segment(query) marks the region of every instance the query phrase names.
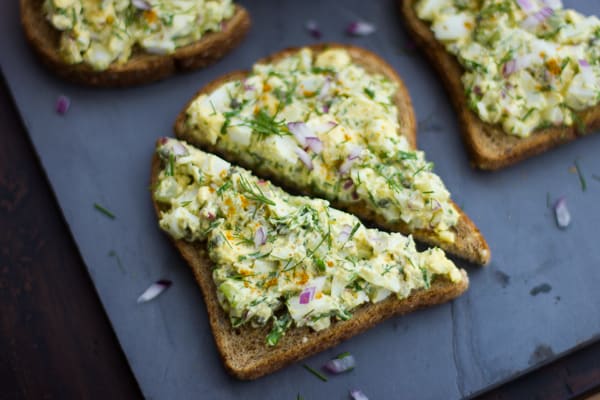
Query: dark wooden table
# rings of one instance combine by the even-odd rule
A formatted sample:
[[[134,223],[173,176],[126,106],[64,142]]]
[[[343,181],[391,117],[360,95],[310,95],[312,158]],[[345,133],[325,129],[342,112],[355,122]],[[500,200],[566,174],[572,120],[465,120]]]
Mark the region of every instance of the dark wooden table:
[[[4,82],[0,82],[0,399],[136,399],[142,396],[95,291],[88,274],[33,150]],[[480,399],[551,399],[584,398],[600,389],[600,341],[487,394]]]

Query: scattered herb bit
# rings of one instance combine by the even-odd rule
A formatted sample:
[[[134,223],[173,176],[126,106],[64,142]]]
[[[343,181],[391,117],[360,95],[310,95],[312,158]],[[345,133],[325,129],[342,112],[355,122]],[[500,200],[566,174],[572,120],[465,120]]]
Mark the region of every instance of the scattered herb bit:
[[[170,280],[162,279],[149,286],[137,299],[137,303],[144,303],[154,299],[161,294],[173,284]]]
[[[268,136],[276,135],[281,136],[285,135],[290,133],[282,131],[286,125],[285,120],[276,120],[277,114],[270,116],[264,109],[260,109],[253,119],[245,119],[245,125],[249,127],[258,134],[260,138],[264,138]]]
[[[71,103],[69,98],[63,95],[62,95],[58,97],[56,102],[55,109],[58,114],[63,115],[69,110],[70,106]]]
[[[244,176],[240,176],[239,182],[242,190],[247,198],[266,204],[273,206],[277,205],[273,201],[266,197],[262,191],[255,182],[252,186]]]
[[[303,367],[308,371],[318,378],[324,382],[326,382],[328,381],[327,377],[322,374],[318,371],[314,369],[306,364],[304,364]]]
[[[231,188],[233,184],[232,183],[231,181],[228,181],[225,183],[217,189],[216,193],[220,196],[226,191]]]
[[[110,257],[114,257],[120,270],[124,273],[126,273],[126,272],[122,264],[121,260],[119,256],[116,252],[115,250],[111,250],[108,254]]]
[[[275,319],[275,322],[273,323],[273,327],[269,334],[267,335],[266,340],[267,345],[271,346],[275,346],[279,342],[280,338],[284,335],[286,330],[291,326],[292,321],[290,315],[286,313],[284,316],[278,319]]]
[[[374,99],[375,95],[374,91],[370,89],[367,87],[364,88],[364,92],[370,99]]]
[[[402,150],[398,152],[398,158],[401,160],[416,160],[417,158],[417,156],[415,152],[410,152],[402,151]]]
[[[184,201],[179,204],[179,206],[183,207],[187,207],[188,205],[192,203],[192,201],[190,200],[188,201]]]
[[[97,203],[94,203],[94,208],[102,213],[111,219],[115,219],[116,217],[113,213],[104,207]]]
[[[580,182],[582,191],[586,192],[587,185],[586,181],[581,170],[581,169],[577,159],[574,163]]]
[[[170,152],[169,155],[169,161],[166,172],[167,176],[174,176],[174,156],[173,152]]]
[[[360,228],[361,224],[359,223],[357,223],[352,229],[347,240],[345,241],[347,242],[351,240],[359,228]]]

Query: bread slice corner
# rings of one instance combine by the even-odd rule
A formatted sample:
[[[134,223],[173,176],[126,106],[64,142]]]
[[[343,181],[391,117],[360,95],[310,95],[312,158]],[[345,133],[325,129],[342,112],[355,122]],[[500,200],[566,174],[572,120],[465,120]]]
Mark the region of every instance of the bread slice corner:
[[[552,127],[538,130],[532,133],[530,137],[521,138],[505,133],[501,126],[484,122],[468,107],[467,100],[461,80],[464,70],[455,57],[446,51],[442,43],[437,41],[427,22],[421,20],[416,14],[415,5],[418,0],[399,0],[399,9],[406,28],[417,45],[426,55],[442,79],[448,93],[459,118],[463,139],[469,151],[473,166],[485,170],[494,170],[512,165],[518,162],[546,151],[561,144],[569,142],[596,130],[600,128],[600,105],[576,113],[581,123],[568,127]]]
[[[437,246],[456,256],[478,265],[486,265],[492,256],[488,244],[479,230],[467,215],[458,205],[454,204],[455,209],[459,215],[459,221],[455,229],[456,240],[452,243],[442,242],[432,231],[422,230],[412,231],[403,223],[390,223],[367,208],[365,203],[356,203],[350,206],[333,202],[334,207],[346,210],[356,215],[363,220],[374,222],[381,227],[393,231],[398,231],[404,234],[412,234],[416,240],[431,245]],[[353,60],[370,72],[384,75],[395,82],[399,86],[394,100],[397,107],[401,129],[399,133],[407,138],[412,147],[416,149],[417,137],[417,124],[410,95],[403,81],[389,64],[375,54],[362,48],[344,44],[328,43],[308,46],[313,52],[318,53],[331,48],[343,48],[349,52]],[[248,71],[238,71],[223,76],[211,82],[197,92],[178,115],[174,125],[174,130],[177,137],[210,152],[217,154],[231,162],[238,163],[245,168],[253,170],[252,166],[246,165],[233,154],[228,153],[206,141],[190,133],[186,126],[186,111],[194,100],[201,95],[212,92],[220,86],[230,81],[242,79],[248,75]],[[293,182],[283,180],[279,177],[271,175],[265,170],[257,169],[253,171],[271,180],[280,186],[292,191],[310,195],[304,188],[295,186]],[[262,59],[257,63],[271,63],[297,52],[300,48],[289,48]]]
[[[241,5],[236,5],[234,15],[224,22],[223,31],[207,33],[198,41],[179,48],[173,54],[163,55],[154,55],[140,51],[134,51],[131,58],[123,64],[113,63],[106,70],[96,71],[85,63],[71,64],[64,62],[59,53],[59,44],[61,32],[55,29],[45,18],[42,7],[44,0],[20,0],[20,7],[21,23],[27,40],[44,65],[61,78],[80,84],[99,87],[120,87],[131,86],[148,83],[163,79],[174,74],[179,71],[187,71],[200,68],[215,62],[239,44],[249,30],[251,23],[248,12]]]
[[[234,329],[231,325],[228,317],[219,304],[217,297],[217,289],[212,278],[212,265],[203,242],[189,242],[171,239],[183,258],[190,267],[201,290],[208,313],[210,325],[216,345],[226,370],[232,375],[240,379],[247,380],[255,379],[280,369],[290,364],[334,346],[341,342],[366,330],[380,322],[393,316],[405,314],[421,308],[429,307],[449,301],[461,295],[469,286],[468,276],[464,270],[460,269],[463,279],[459,282],[454,283],[444,279],[437,279],[433,281],[430,288],[415,291],[407,298],[400,300],[392,296],[378,303],[360,306],[353,313],[353,317],[346,321],[334,321],[329,328],[316,332],[306,327],[289,329],[276,346],[268,347],[264,340],[269,331],[268,327],[259,328],[243,327]],[[161,166],[160,158],[155,154],[152,161],[151,176],[151,188],[156,186]],[[160,205],[153,199],[154,210],[160,218]]]

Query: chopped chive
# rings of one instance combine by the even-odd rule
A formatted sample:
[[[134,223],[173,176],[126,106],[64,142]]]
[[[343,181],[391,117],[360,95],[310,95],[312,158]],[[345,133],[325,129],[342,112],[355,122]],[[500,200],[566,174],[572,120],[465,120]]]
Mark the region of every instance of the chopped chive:
[[[227,181],[227,182],[217,189],[216,193],[220,196],[226,191],[233,186],[231,181]]]
[[[116,252],[115,250],[111,250],[108,254],[110,257],[114,257],[116,260],[119,268],[123,273],[127,273],[126,272],[122,264],[121,260],[119,256]]]
[[[586,181],[584,177],[578,162],[578,160],[575,160],[574,164],[580,181],[582,191],[586,192],[587,185]]]
[[[367,87],[364,88],[364,92],[370,99],[374,99],[375,95],[374,91],[370,89]]]
[[[114,214],[104,207],[97,203],[94,203],[94,208],[102,213],[111,219],[115,219],[116,217]]]
[[[190,204],[192,203],[191,199],[190,201],[185,201],[180,203],[179,205],[182,207],[186,207]]]
[[[171,152],[169,155],[169,162],[168,167],[166,172],[167,176],[174,176],[174,154]]]
[[[360,227],[360,223],[357,223],[353,228],[346,242],[350,241],[353,237],[354,235]]]
[[[326,382],[328,381],[327,377],[326,377],[318,371],[309,366],[305,364],[302,366],[308,371],[318,378],[324,382]]]

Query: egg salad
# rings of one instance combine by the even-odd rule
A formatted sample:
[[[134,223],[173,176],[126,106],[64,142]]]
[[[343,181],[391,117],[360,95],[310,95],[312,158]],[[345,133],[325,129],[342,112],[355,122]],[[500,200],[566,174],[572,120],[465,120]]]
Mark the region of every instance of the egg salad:
[[[210,259],[214,263],[213,276],[221,306],[228,313],[233,328],[247,324],[255,327],[269,324],[272,328],[265,341],[269,345],[274,346],[290,326],[307,326],[317,331],[329,327],[333,319],[346,320],[352,317],[352,311],[362,304],[379,302],[390,296],[405,298],[415,290],[428,288],[435,279],[445,279],[456,283],[464,279],[458,268],[437,248],[418,253],[411,237],[366,228],[354,216],[329,207],[328,201],[290,195],[266,181],[256,178],[247,171],[177,140],[162,138],[156,146],[163,166],[154,189],[154,199],[162,208],[159,225],[175,239],[206,242]]]
[[[360,202],[391,223],[403,222],[411,229],[425,229],[436,233],[442,241],[453,242],[456,237],[452,228],[457,224],[459,216],[451,202],[449,193],[440,178],[432,172],[432,164],[426,161],[423,152],[413,150],[405,136],[398,134],[403,130],[394,101],[397,84],[383,75],[370,73],[353,61],[346,49],[331,48],[314,55],[310,48],[304,48],[271,64],[256,64],[246,79],[227,82],[212,92],[198,97],[187,109],[186,127],[188,134],[236,156],[246,165],[258,168],[337,204],[352,204]]]
[[[234,7],[231,0],[51,0],[45,0],[43,6],[46,17],[53,27],[62,32],[60,43],[60,52],[65,61],[72,64],[84,62],[96,70],[105,70],[113,63],[125,63],[137,47],[149,53],[162,55],[172,53],[177,48],[199,40],[207,32],[221,30],[223,21],[234,16]]]
[[[561,0],[419,0],[416,5],[417,17],[430,22],[436,38],[443,43],[448,51],[456,56],[464,69],[462,80],[470,108],[485,122],[501,125],[505,133],[527,138],[534,130],[553,126],[571,126],[575,124],[581,131],[581,122],[575,113],[600,103],[600,20],[595,16],[587,17],[573,10],[563,8]]]

